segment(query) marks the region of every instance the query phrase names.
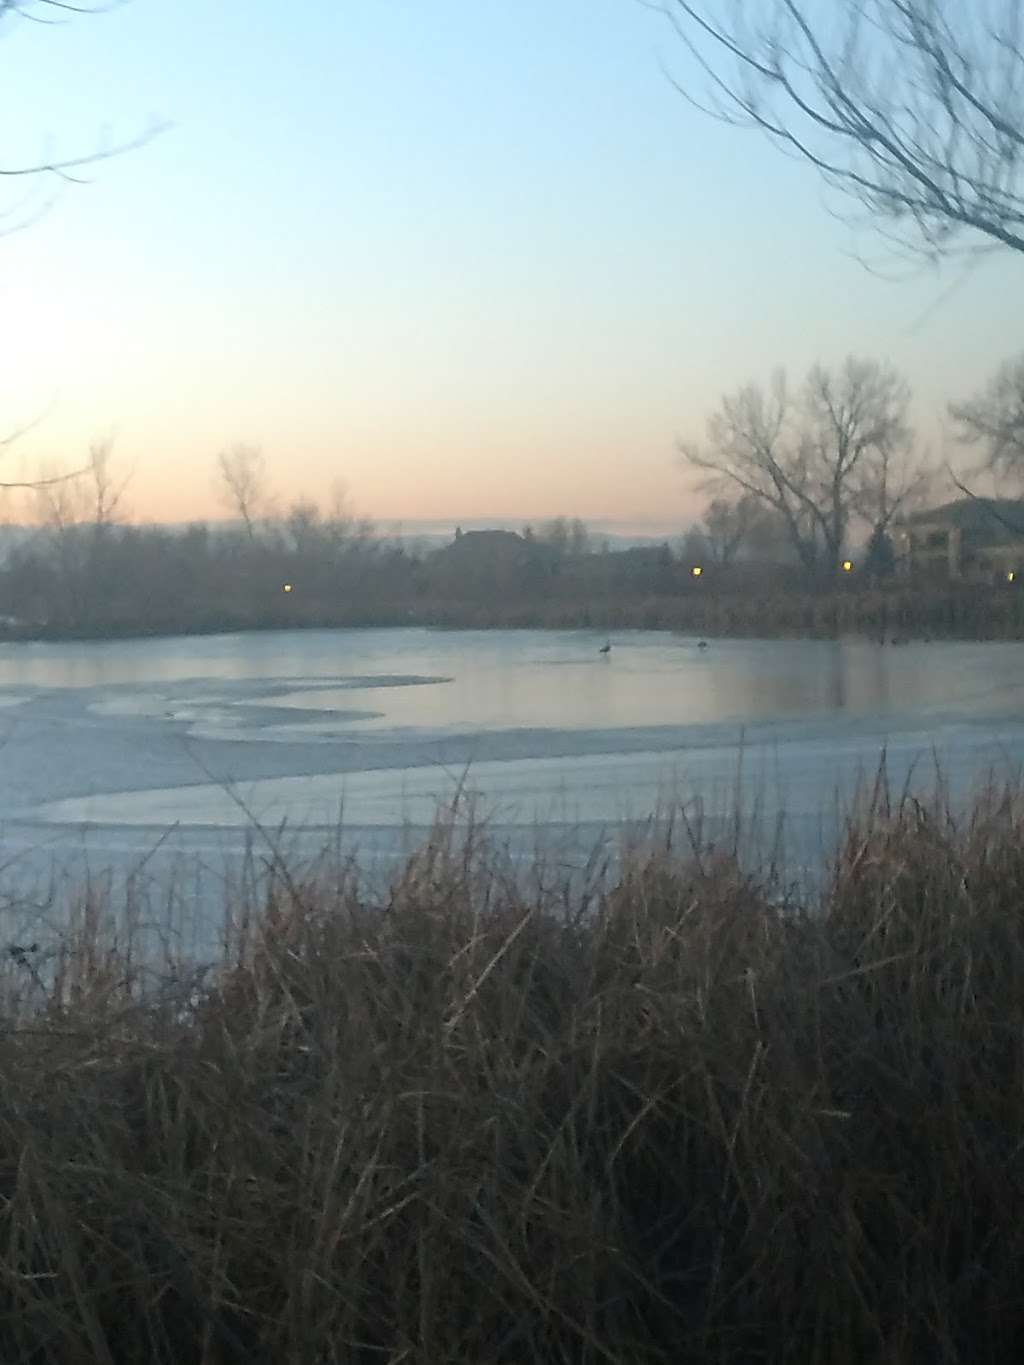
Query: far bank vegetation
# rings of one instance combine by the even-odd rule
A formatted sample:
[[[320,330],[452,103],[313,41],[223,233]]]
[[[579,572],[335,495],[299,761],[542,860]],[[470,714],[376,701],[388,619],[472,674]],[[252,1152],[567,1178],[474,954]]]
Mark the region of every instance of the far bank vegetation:
[[[907,554],[902,529],[944,494],[973,498],[970,485],[939,468],[917,441],[909,420],[910,390],[899,373],[885,362],[850,357],[834,371],[816,364],[795,388],[782,372],[721,397],[707,423],[704,441],[681,440],[678,459],[708,499],[701,520],[663,543],[612,543],[568,516],[517,529],[469,530],[442,544],[386,533],[353,513],[339,485],[326,503],[305,497],[282,503],[271,491],[265,457],[257,446],[237,445],[218,454],[213,475],[228,520],[173,527],[132,523],[125,503],[128,481],[107,441],[95,443],[77,478],[47,468],[28,496],[29,525],[10,538],[0,570],[0,608],[8,637],[100,636],[307,626],[434,624],[456,626],[660,628],[707,633],[873,633],[1018,636],[1024,634],[1024,573],[977,574],[957,582],[931,564],[924,574]],[[981,393],[949,409],[972,466],[963,477],[973,481],[985,472],[1013,491],[1024,483],[1024,356],[1006,363]],[[993,526],[1011,547],[1024,514],[1013,500],[989,501]]]

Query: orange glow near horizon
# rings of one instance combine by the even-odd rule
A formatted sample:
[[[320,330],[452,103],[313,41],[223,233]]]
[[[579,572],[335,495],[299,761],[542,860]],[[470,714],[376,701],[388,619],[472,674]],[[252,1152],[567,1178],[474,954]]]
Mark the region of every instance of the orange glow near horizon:
[[[31,164],[52,132],[57,148],[91,149],[90,129],[113,128],[112,146],[144,129],[149,108],[168,131],[60,193],[51,212],[0,188],[0,295],[7,341],[0,379],[0,437],[26,429],[0,452],[9,484],[82,468],[92,442],[114,435],[111,469],[117,487],[131,474],[117,516],[136,523],[181,524],[234,518],[216,480],[217,455],[241,443],[264,451],[268,499],[254,512],[281,515],[301,499],[331,514],[335,482],[344,481],[351,511],[385,531],[430,522],[520,525],[560,516],[677,539],[707,508],[699,473],[680,464],[680,447],[704,443],[720,399],[785,369],[795,399],[811,365],[838,366],[846,354],[889,358],[912,387],[918,451],[945,451],[947,403],[969,400],[1019,343],[1019,287],[1012,258],[972,273],[969,288],[946,290],[929,270],[894,288],[884,272],[867,273],[844,225],[822,213],[816,178],[699,118],[651,63],[651,18],[640,5],[605,5],[600,23],[552,22],[550,5],[450,6],[460,41],[415,5],[398,25],[388,5],[345,6],[320,1],[295,20],[287,6],[217,6],[218,21],[201,32],[172,5],[112,5],[103,21],[69,15],[67,26],[13,25],[4,73],[4,161]],[[8,521],[39,519],[42,498],[12,493],[1,501]],[[746,207],[754,196],[762,230],[751,240]],[[379,72],[393,72],[383,117]]]
[[[577,433],[563,418],[560,430],[546,436],[534,421],[511,422],[488,441],[449,422],[423,434],[366,423],[333,437],[322,422],[313,430],[288,432],[283,416],[278,430],[252,419],[249,434],[222,412],[193,409],[179,424],[169,423],[158,399],[127,411],[122,425],[102,422],[99,402],[74,402],[69,395],[5,457],[21,479],[35,477],[44,469],[61,470],[83,465],[91,441],[113,430],[111,466],[117,481],[128,480],[120,511],[123,518],[138,522],[179,523],[228,519],[233,515],[217,478],[217,453],[249,440],[264,451],[266,476],[265,514],[282,514],[297,501],[312,501],[329,514],[338,484],[344,487],[349,512],[383,525],[423,521],[500,519],[527,522],[562,516],[641,527],[651,523],[684,531],[701,512],[705,499],[692,491],[692,480],[673,458],[668,413],[663,425],[622,419],[619,430],[601,435],[587,421]]]

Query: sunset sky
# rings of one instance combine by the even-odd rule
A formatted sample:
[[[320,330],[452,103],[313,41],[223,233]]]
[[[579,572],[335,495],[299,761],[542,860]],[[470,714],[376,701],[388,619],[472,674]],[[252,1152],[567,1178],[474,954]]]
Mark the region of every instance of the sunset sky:
[[[751,135],[716,125],[686,105],[667,78],[694,79],[685,53],[664,20],[636,0],[318,0],[288,5],[262,0],[135,0],[110,12],[50,26],[11,20],[0,31],[0,166],[94,149],[164,121],[170,126],[145,147],[91,169],[88,185],[63,187],[7,181],[0,189],[5,226],[36,220],[0,239],[0,433],[48,413],[3,459],[9,478],[79,462],[90,440],[114,432],[119,465],[135,471],[128,502],[133,516],[171,521],[220,514],[212,472],[217,451],[237,441],[262,445],[278,497],[325,497],[340,478],[360,513],[382,520],[570,515],[627,522],[688,523],[700,505],[673,454],[677,437],[698,436],[720,394],[783,364],[797,378],[816,360],[835,365],[849,352],[891,359],[912,381],[919,424],[934,438],[945,401],[970,394],[1021,341],[1021,260],[1008,255],[895,282],[868,272],[853,253],[878,253],[878,242],[835,221],[816,176]]]

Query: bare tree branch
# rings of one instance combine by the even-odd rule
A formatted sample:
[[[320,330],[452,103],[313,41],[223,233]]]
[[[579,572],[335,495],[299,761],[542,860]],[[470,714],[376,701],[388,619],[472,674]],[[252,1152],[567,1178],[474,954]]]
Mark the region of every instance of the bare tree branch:
[[[88,466],[84,466],[76,470],[57,475],[41,477],[23,481],[12,481],[8,480],[0,481],[0,489],[11,490],[37,490],[70,483],[82,477],[88,470]]]
[[[66,0],[0,0],[0,21],[8,14],[17,14],[34,22],[50,24],[64,22],[58,15],[47,17],[46,13],[40,14],[35,11],[42,9],[46,11],[61,11],[74,14],[91,14],[106,13],[123,6],[129,0],[109,0],[105,3],[79,5],[70,3]]]
[[[83,178],[75,173],[144,146],[170,126],[165,122],[154,122],[141,133],[95,150],[63,157],[42,156],[16,165],[0,165],[0,179],[9,180],[39,177],[52,177],[65,183],[84,183]],[[76,4],[61,0],[0,0],[0,24],[14,16],[39,23],[63,23],[66,15],[97,15],[120,8],[127,0],[111,0],[107,3]],[[17,230],[36,218],[41,210],[36,209],[27,220],[19,219],[6,232]]]
[[[37,489],[79,479],[85,468],[66,473],[29,480],[0,480],[0,489],[7,490]],[[27,422],[0,437],[0,454],[4,454],[12,446],[25,435],[46,420],[52,410],[52,402],[46,409]]]
[[[659,5],[703,73],[709,97],[699,100],[681,81],[675,83],[697,107],[728,124],[760,130],[784,150],[814,165],[829,186],[862,205],[878,228],[896,227],[909,250],[932,257],[951,252],[964,231],[1017,251],[1024,251],[1024,60],[1022,0],[837,0],[829,6],[786,0],[665,0]]]
[[[28,421],[0,436],[0,451],[4,450],[14,444],[24,436],[41,424],[51,414],[55,400],[50,402],[46,408]]]

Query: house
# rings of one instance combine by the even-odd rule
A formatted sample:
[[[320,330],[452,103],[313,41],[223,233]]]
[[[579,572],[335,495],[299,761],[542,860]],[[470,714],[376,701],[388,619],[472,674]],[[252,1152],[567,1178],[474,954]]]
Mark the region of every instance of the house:
[[[896,529],[894,536],[897,564],[901,572],[908,575],[928,575],[953,580],[987,580],[1021,576],[1024,571],[1024,500],[967,497],[907,516]]]
[[[434,553],[431,559],[431,575],[436,586],[446,593],[458,597],[504,597],[524,590],[538,570],[538,561],[543,558],[539,548],[517,532],[501,529],[457,532],[453,542]]]

